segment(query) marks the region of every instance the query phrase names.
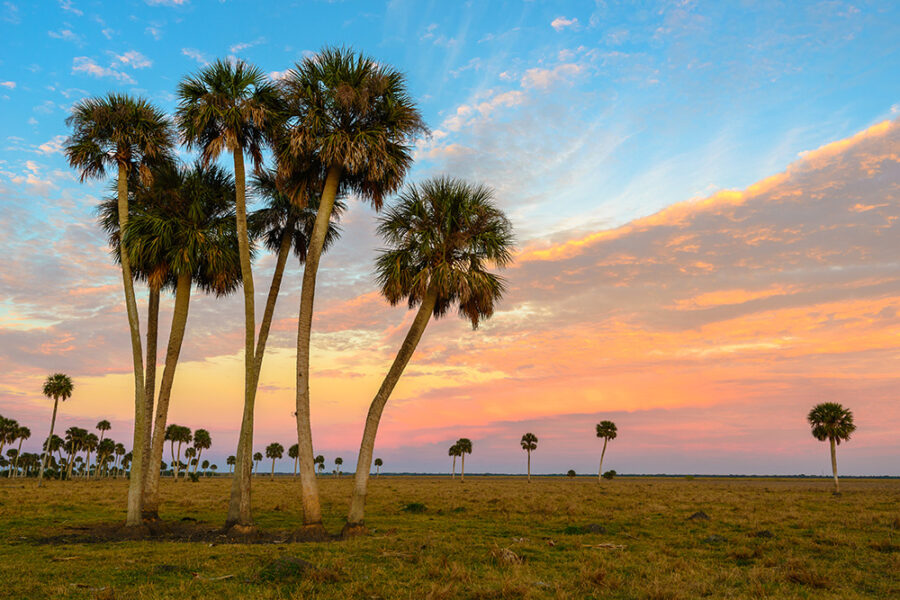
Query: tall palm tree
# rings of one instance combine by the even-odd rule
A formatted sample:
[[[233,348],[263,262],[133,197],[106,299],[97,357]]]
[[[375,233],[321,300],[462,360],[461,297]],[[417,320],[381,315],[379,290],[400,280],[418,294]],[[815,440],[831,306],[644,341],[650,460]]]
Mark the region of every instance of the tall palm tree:
[[[464,476],[465,454],[472,454],[472,442],[467,438],[460,438],[456,443],[457,447],[458,446],[461,458],[461,482],[465,481],[464,480]]]
[[[299,453],[299,448],[298,444],[293,444],[295,445],[290,446],[288,450],[288,454],[289,458],[293,459],[294,471],[294,477],[296,478],[297,474],[297,470]]]
[[[531,482],[531,471],[530,466],[531,460],[531,452],[537,449],[538,439],[533,433],[525,433],[521,439],[521,448],[527,452],[527,464],[528,482]]]
[[[341,467],[343,463],[343,459],[341,457],[337,457],[335,460],[336,469],[336,473],[339,478],[341,474]]]
[[[377,478],[380,474],[380,467],[383,466],[383,462],[381,458],[375,458],[374,463],[374,464],[376,468],[376,476]]]
[[[42,391],[45,396],[54,400],[54,405],[52,413],[50,431],[44,451],[44,456],[41,468],[39,472],[38,488],[42,485],[43,476],[52,450],[50,444],[54,436],[54,430],[59,400],[68,400],[72,395],[74,387],[72,380],[69,376],[61,373],[56,373],[47,377],[43,385]]]
[[[12,443],[15,438],[14,436],[18,429],[19,425],[17,421],[13,419],[10,419],[0,416],[0,455],[4,447],[8,443]]]
[[[84,448],[85,443],[88,433],[85,429],[73,426],[67,429],[65,436],[68,463],[66,471],[66,479],[71,479],[71,477],[75,462],[83,460],[76,455]]]
[[[454,444],[449,447],[448,451],[448,455],[452,457],[452,466],[451,479],[455,478],[455,470],[456,460],[461,454],[458,444]]]
[[[348,532],[362,525],[367,482],[377,430],[384,407],[417,346],[432,315],[441,317],[454,308],[476,328],[480,321],[490,317],[504,290],[502,279],[486,270],[491,264],[502,268],[512,260],[512,226],[503,213],[494,204],[491,191],[484,186],[471,184],[457,179],[441,177],[408,187],[380,221],[378,231],[388,246],[377,259],[377,275],[382,293],[393,306],[404,301],[411,307],[420,306],[388,373],[370,406],[361,443],[354,492],[348,517]]]
[[[99,439],[97,435],[92,433],[88,433],[84,438],[83,445],[86,454],[85,461],[85,469],[84,477],[89,477],[90,473],[91,463],[90,459],[91,455],[98,447]]]
[[[266,449],[266,457],[272,459],[271,480],[274,480],[274,475],[275,461],[282,458],[284,450],[283,446],[276,442],[268,445]]]
[[[257,452],[253,454],[252,458],[255,464],[254,474],[258,475],[258,469],[259,463],[263,458],[263,454],[259,452]]]
[[[270,141],[281,120],[282,107],[277,89],[261,69],[243,62],[219,60],[204,68],[194,76],[185,78],[178,87],[179,104],[175,118],[188,147],[200,149],[203,162],[210,164],[224,151],[230,151],[233,158],[236,195],[235,213],[244,299],[245,329],[245,387],[243,417],[237,452],[237,471],[233,483],[226,525],[251,526],[250,478],[254,409],[258,375],[255,371],[256,336],[254,292],[246,209],[244,154],[248,154],[256,168],[261,164],[264,146]]]
[[[236,462],[236,457],[232,455],[229,455],[226,460],[226,464],[229,468],[229,474],[230,474]]]
[[[15,462],[14,467],[15,472],[18,473],[18,466],[19,460],[21,456],[21,448],[23,441],[29,439],[31,436],[31,432],[29,428],[24,426],[19,426],[16,432],[15,437],[18,441],[17,453]]]
[[[836,456],[836,445],[849,440],[856,427],[853,421],[853,413],[839,403],[827,402],[819,404],[812,408],[807,417],[809,423],[812,429],[812,435],[819,441],[829,441],[834,482],[834,494],[840,494]]]
[[[287,142],[278,149],[286,162],[298,156],[314,156],[325,175],[316,220],[305,261],[298,320],[296,412],[300,458],[301,491],[306,535],[324,536],[314,463],[310,416],[309,385],[310,341],[316,278],[335,200],[343,192],[353,192],[358,198],[369,201],[377,211],[380,207],[384,196],[398,190],[412,162],[411,145],[415,137],[426,131],[421,115],[407,92],[405,77],[399,72],[362,54],[346,48],[325,48],[316,55],[308,57],[291,69],[281,83],[286,106]]]
[[[111,429],[111,423],[107,420],[102,420],[96,424],[96,429],[101,432],[99,439],[99,441],[103,441],[105,437],[105,433]]]
[[[193,445],[197,452],[197,461],[199,462],[202,455],[202,450],[211,448],[211,437],[208,431],[204,429],[197,429],[194,433],[194,438]],[[195,465],[194,473],[196,473],[197,469]]]
[[[122,473],[124,465],[123,466],[122,460],[125,454],[126,454],[126,450],[123,444],[117,443],[114,449],[114,453],[116,458],[115,467],[115,478],[118,479]]]
[[[603,471],[602,466],[603,461],[608,442],[616,438],[617,436],[617,428],[614,422],[606,420],[602,421],[596,425],[596,437],[604,439],[603,448],[601,454],[600,463],[598,471],[598,481],[602,482],[602,475]]]
[[[116,167],[120,228],[123,237],[128,217],[128,180],[130,174],[137,173],[149,178],[149,166],[169,160],[173,144],[173,137],[169,121],[165,114],[146,100],[119,94],[110,94],[102,98],[88,98],[76,104],[66,122],[74,130],[66,145],[65,151],[69,164],[80,171],[81,180],[103,177],[109,167]],[[141,506],[144,477],[143,467],[146,431],[145,379],[138,312],[127,252],[123,252],[121,263],[126,309],[130,329],[135,389],[134,461],[128,492],[126,526],[139,526],[141,522]],[[126,248],[124,240],[120,239],[121,247]]]

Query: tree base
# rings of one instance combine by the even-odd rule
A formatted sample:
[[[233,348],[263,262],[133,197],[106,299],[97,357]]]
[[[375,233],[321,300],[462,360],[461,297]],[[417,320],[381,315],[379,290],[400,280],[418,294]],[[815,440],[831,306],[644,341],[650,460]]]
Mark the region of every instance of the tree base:
[[[835,497],[840,497],[842,496],[841,492],[837,491],[833,492],[832,491],[832,496]]]
[[[369,531],[363,522],[356,523],[346,523],[342,530],[341,535],[343,539],[368,535]]]
[[[225,530],[227,534],[238,536],[251,536],[256,535],[259,531],[255,525],[249,524],[234,523],[230,524],[226,524]]]
[[[291,541],[298,542],[316,542],[329,540],[330,538],[322,523],[314,523],[301,526],[291,537]]]

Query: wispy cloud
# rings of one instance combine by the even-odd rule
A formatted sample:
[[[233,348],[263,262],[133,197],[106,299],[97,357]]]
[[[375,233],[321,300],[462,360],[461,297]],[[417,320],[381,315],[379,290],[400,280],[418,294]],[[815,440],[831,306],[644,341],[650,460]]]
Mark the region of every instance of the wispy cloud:
[[[124,83],[135,84],[136,82],[130,75],[113,67],[103,67],[89,57],[83,56],[73,58],[72,69],[72,73],[81,73],[98,78],[113,78]]]
[[[17,84],[13,81],[0,81],[0,86],[10,89],[15,89]]]
[[[577,27],[579,23],[577,18],[572,18],[570,19],[563,16],[559,16],[554,19],[551,23],[551,27],[557,31],[561,31],[564,29]]]
[[[78,45],[82,45],[84,40],[70,29],[62,29],[57,31],[48,31],[48,35],[52,38],[72,42]]]
[[[72,0],[59,0],[59,4],[61,9],[67,12],[69,12],[78,16],[82,16],[83,12],[75,7]]]
[[[185,56],[194,60],[200,64],[204,66],[210,64],[210,60],[206,54],[194,48],[182,48],[181,54]]]
[[[138,51],[132,50],[121,54],[109,53],[113,58],[113,66],[128,66],[134,69],[142,69],[152,66],[152,61]]]
[[[261,44],[265,42],[265,37],[261,37],[249,42],[240,42],[235,44],[231,46],[229,50],[231,54],[238,54],[245,50]]]

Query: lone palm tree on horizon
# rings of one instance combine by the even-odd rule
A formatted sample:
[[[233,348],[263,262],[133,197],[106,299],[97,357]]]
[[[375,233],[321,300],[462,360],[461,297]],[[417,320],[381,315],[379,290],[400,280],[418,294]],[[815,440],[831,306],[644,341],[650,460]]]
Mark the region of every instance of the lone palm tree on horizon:
[[[531,452],[537,448],[538,438],[532,433],[527,433],[522,436],[520,444],[522,448],[527,454],[527,466],[528,482],[531,482],[531,470],[530,466],[531,462]]]
[[[456,458],[460,456],[461,454],[459,446],[455,443],[449,447],[448,451],[448,455],[452,457],[452,464],[451,479],[455,479],[455,472]]]
[[[812,429],[811,434],[819,441],[829,441],[834,483],[834,494],[840,494],[836,455],[836,446],[843,441],[848,441],[856,428],[851,411],[838,403],[828,402],[815,405],[808,414],[807,419]]]
[[[616,438],[617,436],[617,428],[614,422],[608,420],[604,420],[596,425],[596,437],[601,438],[604,440],[602,452],[601,451],[600,463],[598,471],[598,481],[602,482],[602,466],[608,442]]]
[[[38,487],[41,487],[44,475],[51,452],[50,444],[54,436],[54,430],[57,413],[58,404],[60,400],[64,401],[70,398],[73,392],[74,386],[70,377],[62,373],[56,373],[48,376],[43,385],[42,391],[44,395],[54,400],[54,405],[51,420],[50,431],[47,438],[44,449],[44,456],[39,473],[38,483]]]

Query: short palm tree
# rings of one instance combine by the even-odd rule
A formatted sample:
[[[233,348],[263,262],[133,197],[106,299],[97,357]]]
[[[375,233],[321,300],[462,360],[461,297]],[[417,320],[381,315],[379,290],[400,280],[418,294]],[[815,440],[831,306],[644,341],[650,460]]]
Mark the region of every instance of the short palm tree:
[[[16,431],[14,439],[18,440],[17,454],[14,466],[14,470],[18,475],[18,465],[20,458],[22,455],[21,451],[21,447],[23,442],[31,437],[31,432],[29,428],[24,426],[19,426]]]
[[[838,403],[828,402],[819,404],[812,408],[807,417],[809,423],[812,429],[812,435],[819,441],[829,441],[834,482],[834,494],[840,494],[836,456],[836,445],[849,440],[856,427],[853,421],[853,415],[851,411]]]
[[[296,413],[300,456],[301,488],[305,530],[312,535],[324,535],[314,465],[310,418],[309,373],[310,345],[316,278],[334,203],[342,192],[352,192],[360,199],[370,201],[376,210],[380,208],[384,197],[398,189],[412,163],[412,143],[417,136],[426,131],[421,115],[408,94],[404,76],[399,72],[369,57],[346,48],[325,48],[317,54],[306,58],[287,73],[281,84],[285,103],[286,139],[279,149],[283,162],[289,163],[299,158],[312,156],[325,174],[317,214],[305,262],[298,321]]]
[[[229,473],[231,473],[234,466],[236,462],[236,457],[233,455],[229,455],[226,460],[226,464],[229,468]]]
[[[72,395],[74,387],[72,380],[69,376],[61,373],[56,373],[49,376],[44,382],[42,391],[44,395],[54,400],[54,405],[52,413],[50,431],[47,439],[48,443],[44,450],[44,455],[41,468],[39,474],[38,486],[41,487],[43,477],[51,452],[50,443],[54,436],[54,430],[59,400],[68,400]]]
[[[116,469],[115,478],[119,478],[122,473],[124,466],[121,461],[126,453],[126,450],[123,444],[117,443],[115,446],[114,453],[116,458],[115,469]]]
[[[376,270],[382,293],[393,306],[404,301],[412,308],[418,305],[418,311],[388,373],[370,406],[361,443],[353,497],[347,527],[362,527],[367,482],[378,425],[388,399],[415,350],[432,316],[441,317],[454,308],[476,328],[481,321],[490,317],[504,290],[503,279],[487,270],[490,266],[504,267],[512,260],[512,226],[503,213],[495,206],[491,190],[484,186],[471,184],[458,179],[441,177],[408,187],[380,220],[378,231],[388,246],[377,259]]]
[[[107,463],[112,457],[115,451],[116,446],[115,441],[109,438],[106,438],[98,441],[96,463],[95,478],[100,478],[101,472],[106,470]]]
[[[375,458],[374,463],[374,464],[376,468],[376,476],[377,478],[380,474],[380,469],[382,465],[383,467],[383,462],[381,458]]]
[[[451,479],[455,478],[455,469],[456,461],[457,457],[462,456],[458,445],[454,443],[454,444],[450,446],[448,450],[448,454],[452,459],[452,466]]]
[[[336,469],[336,473],[339,478],[341,474],[341,469],[343,462],[343,461],[341,457],[337,457],[335,460]]]
[[[320,475],[324,469],[325,461],[325,457],[322,455],[317,455],[314,460],[314,463],[318,465],[318,471]]]
[[[83,448],[86,454],[85,461],[85,470],[84,477],[88,477],[90,474],[91,459],[90,461],[91,454],[98,448],[99,439],[97,435],[92,433],[89,433],[84,437]]]
[[[275,461],[282,458],[284,450],[283,446],[276,442],[268,445],[266,449],[266,457],[272,459],[271,480],[274,480],[274,475]]]
[[[598,480],[602,483],[602,475],[603,471],[602,466],[603,460],[607,446],[608,441],[615,439],[617,436],[617,426],[611,421],[605,420],[596,425],[596,436],[604,440],[603,448],[601,454],[600,463],[598,473]]]
[[[258,474],[258,469],[259,463],[263,458],[263,454],[259,452],[257,452],[253,454],[252,458],[255,464],[255,468],[254,471],[257,476]]]
[[[117,169],[117,195],[121,231],[123,237],[128,218],[128,181],[131,174],[139,174],[149,178],[150,167],[170,160],[173,143],[173,137],[169,120],[165,114],[146,100],[119,94],[110,94],[102,98],[88,98],[76,104],[66,122],[74,130],[64,149],[69,164],[80,171],[81,180],[103,177],[110,166]],[[141,526],[142,490],[144,479],[143,467],[147,423],[144,391],[145,379],[138,312],[128,254],[124,251],[121,263],[126,309],[130,330],[135,387],[134,464],[132,468],[128,494],[126,526]],[[120,237],[120,244],[125,248],[124,239]]]
[[[288,450],[288,454],[289,458],[293,459],[294,473],[294,477],[298,476],[297,475],[297,466],[299,454],[299,450],[298,443],[290,446]]]
[[[531,471],[530,466],[531,460],[531,452],[537,448],[538,438],[532,433],[527,433],[522,436],[520,444],[522,448],[527,454],[527,465],[528,481],[531,482]]]
[[[185,78],[178,86],[179,105],[176,116],[177,123],[189,149],[198,148],[206,165],[214,162],[224,150],[232,153],[236,195],[235,213],[244,299],[245,333],[245,384],[244,409],[236,456],[238,476],[234,478],[226,524],[247,527],[252,525],[250,501],[250,454],[252,450],[253,422],[258,373],[255,368],[256,336],[254,291],[246,208],[244,153],[248,154],[256,168],[261,164],[264,147],[272,138],[281,120],[282,108],[277,89],[261,69],[241,61],[218,60],[191,77]]]
[[[457,447],[458,446],[461,458],[461,482],[464,481],[464,474],[465,454],[472,454],[472,442],[467,438],[460,438],[456,443]]]

